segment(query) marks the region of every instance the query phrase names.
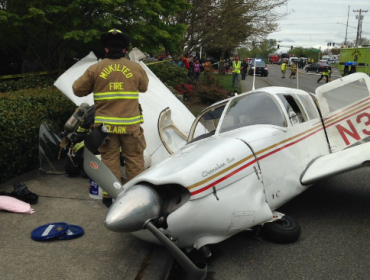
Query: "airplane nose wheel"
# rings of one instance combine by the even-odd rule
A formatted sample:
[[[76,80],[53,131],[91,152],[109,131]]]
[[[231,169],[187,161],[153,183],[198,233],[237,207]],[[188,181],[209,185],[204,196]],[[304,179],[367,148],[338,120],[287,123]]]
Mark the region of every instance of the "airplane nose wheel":
[[[281,219],[271,222],[265,223],[262,228],[261,233],[266,239],[272,242],[279,243],[291,243],[296,242],[300,235],[300,226],[291,216],[284,215]]]

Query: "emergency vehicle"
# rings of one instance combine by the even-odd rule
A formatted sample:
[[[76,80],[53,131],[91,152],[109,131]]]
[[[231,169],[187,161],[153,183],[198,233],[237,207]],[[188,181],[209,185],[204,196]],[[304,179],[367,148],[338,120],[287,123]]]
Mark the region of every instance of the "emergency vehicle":
[[[339,69],[342,76],[345,76],[357,72],[361,72],[365,73],[369,75],[370,73],[370,47],[360,47],[356,48],[344,48],[340,49]]]
[[[274,64],[278,64],[281,58],[281,56],[280,55],[275,53],[272,53],[268,55],[268,59],[269,63]]]

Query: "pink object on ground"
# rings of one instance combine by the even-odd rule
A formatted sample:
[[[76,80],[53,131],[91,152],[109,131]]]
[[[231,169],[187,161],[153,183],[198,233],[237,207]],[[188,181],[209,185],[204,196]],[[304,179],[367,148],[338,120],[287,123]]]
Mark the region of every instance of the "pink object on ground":
[[[0,199],[0,210],[5,210],[11,212],[27,214],[31,214],[35,212],[34,209],[31,208],[30,204],[17,199],[9,196],[2,196],[1,194]]]

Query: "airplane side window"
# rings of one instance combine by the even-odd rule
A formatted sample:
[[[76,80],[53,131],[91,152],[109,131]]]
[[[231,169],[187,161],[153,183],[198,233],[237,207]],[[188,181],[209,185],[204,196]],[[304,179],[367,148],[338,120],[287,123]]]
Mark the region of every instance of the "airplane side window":
[[[293,97],[294,96],[288,95],[278,94],[278,96],[284,105],[284,106],[293,125],[297,124],[298,123],[302,123],[308,120],[308,119],[305,112],[302,107],[299,101]]]
[[[309,96],[299,95],[298,97],[300,101],[303,105],[308,115],[309,119],[312,119],[319,118],[318,112],[315,106],[312,101],[311,97]]]
[[[208,111],[204,113],[203,114],[199,119],[197,124],[195,130],[196,131],[193,137],[192,142],[195,141],[202,139],[207,138],[213,135],[214,135],[216,129],[223,111],[225,107],[225,105],[223,105]]]

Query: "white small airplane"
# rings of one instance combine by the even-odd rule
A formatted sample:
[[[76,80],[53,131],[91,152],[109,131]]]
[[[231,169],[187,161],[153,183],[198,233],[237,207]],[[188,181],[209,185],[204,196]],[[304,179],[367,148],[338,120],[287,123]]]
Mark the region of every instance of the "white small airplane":
[[[150,70],[145,67],[150,75],[150,92],[154,92],[165,101],[150,103],[145,100],[151,93],[142,94],[145,120],[149,120],[150,128],[145,128],[145,135],[148,143],[156,143],[147,153],[152,158],[149,169],[122,186],[106,166],[95,157],[94,153],[106,136],[105,128],[95,129],[85,140],[84,168],[86,173],[115,199],[106,216],[105,223],[107,229],[118,232],[130,232],[142,240],[164,245],[188,273],[189,279],[205,279],[207,266],[196,267],[179,248],[189,251],[195,248],[206,257],[211,255],[207,245],[218,243],[242,231],[258,229],[269,240],[282,243],[294,242],[299,238],[300,228],[293,218],[275,211],[280,207],[321,179],[361,167],[370,161],[370,137],[370,79],[363,73],[356,73],[320,86],[315,94],[296,89],[281,87],[267,87],[253,90],[216,103],[203,110],[195,120],[183,105],[164,87]],[[153,84],[160,85],[160,89],[152,88]],[[162,151],[156,158],[156,149]]]

